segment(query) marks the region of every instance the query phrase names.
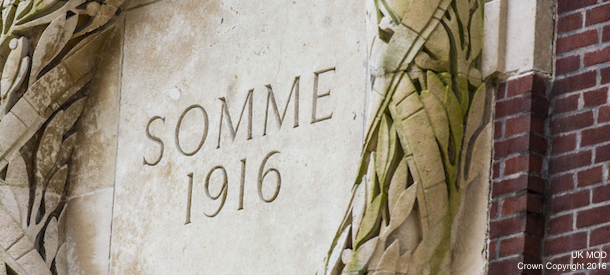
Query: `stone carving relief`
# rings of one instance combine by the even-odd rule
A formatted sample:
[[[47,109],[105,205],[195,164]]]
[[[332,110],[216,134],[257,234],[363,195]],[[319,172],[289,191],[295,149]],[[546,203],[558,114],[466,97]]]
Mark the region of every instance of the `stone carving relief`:
[[[349,206],[326,258],[324,274],[473,274],[484,260],[468,258],[462,251],[485,251],[485,240],[476,238],[487,229],[480,223],[481,211],[486,212],[472,196],[486,194],[483,185],[488,184],[491,129],[491,96],[479,72],[483,30],[483,2],[478,0],[368,0],[370,7],[368,17],[370,28],[370,73],[372,89],[372,106],[358,173]],[[70,160],[77,134],[73,127],[80,116],[86,99],[86,87],[93,75],[97,59],[123,0],[92,1],[88,0],[5,0],[2,4],[0,39],[0,64],[2,68],[0,89],[0,274],[68,274],[66,246],[60,233],[62,216],[66,201]],[[190,223],[191,192],[193,176],[191,172],[185,225]],[[332,114],[317,118],[314,100],[312,123],[330,118]],[[194,152],[178,147],[184,155],[192,155],[202,147],[205,137]],[[157,159],[143,159],[144,165],[156,165],[162,156]],[[259,192],[261,199],[271,202],[277,195],[265,197]],[[315,90],[316,99],[329,95]],[[264,162],[259,170],[259,180],[263,176]],[[280,117],[275,106],[280,126],[286,112]],[[156,116],[151,121],[164,119]]]
[[[113,20],[123,0],[92,1],[86,0],[4,0],[2,4],[0,42],[0,64],[3,68],[0,89],[0,274],[67,274],[66,246],[60,233],[67,193],[67,181],[71,156],[77,134],[73,127],[80,116],[86,100],[86,86],[90,81],[94,72],[99,53],[112,29]]]
[[[325,263],[325,274],[475,274],[484,272],[487,190],[481,186],[489,186],[489,173],[491,129],[491,96],[483,82],[479,68],[483,33],[483,2],[478,0],[371,0],[369,5],[370,67],[373,102],[359,169],[348,210],[332,244]],[[473,192],[483,197],[483,204],[472,198]],[[478,259],[469,259],[465,251],[479,255]],[[480,238],[470,237],[479,233]]]

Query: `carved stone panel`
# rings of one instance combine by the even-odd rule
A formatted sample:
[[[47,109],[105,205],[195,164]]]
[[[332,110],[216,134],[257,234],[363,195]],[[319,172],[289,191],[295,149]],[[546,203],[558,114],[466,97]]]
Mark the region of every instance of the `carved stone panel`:
[[[111,244],[111,274],[292,274],[313,274],[324,266],[324,260],[350,200],[365,135],[365,105],[367,94],[367,49],[364,1],[189,1],[159,1],[126,11],[124,51],[122,70],[118,147]]]

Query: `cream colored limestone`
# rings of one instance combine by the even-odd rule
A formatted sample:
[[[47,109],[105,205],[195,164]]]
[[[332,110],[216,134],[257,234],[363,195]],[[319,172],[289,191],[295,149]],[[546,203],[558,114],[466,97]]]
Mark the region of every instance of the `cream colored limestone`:
[[[487,2],[486,3],[484,9],[485,18],[484,41],[482,67],[482,73],[485,78],[496,72],[503,72],[505,67],[506,27],[506,13],[508,0],[492,0]]]
[[[366,44],[363,2],[343,1],[213,1],[204,3],[180,0],[158,2],[125,12],[126,19],[116,177],[111,253],[111,274],[139,273],[144,274],[313,274],[322,266],[327,250],[349,201],[363,138],[366,67]],[[295,97],[298,90],[298,127],[295,127]],[[205,183],[209,175],[209,191]],[[232,127],[237,128],[233,138]]]
[[[95,76],[88,89],[89,93],[87,103],[84,108],[83,113],[75,128],[78,134],[75,145],[74,152],[72,156],[73,160],[70,172],[70,181],[69,197],[76,196],[99,189],[113,186],[116,155],[119,92],[120,86],[120,70],[122,39],[123,19],[121,16],[115,26],[100,57],[100,62]]]
[[[60,222],[63,226],[60,231],[61,236],[65,239],[66,245],[64,254],[67,270],[71,274],[108,274],[114,177],[116,156],[118,111],[120,80],[120,67],[123,32],[122,16],[115,25],[103,51],[100,56],[101,60],[98,66],[97,72],[89,87],[88,101],[83,110],[83,114],[76,126],[78,137],[75,144],[69,182],[69,199],[64,217]]]
[[[483,58],[483,75],[488,76],[498,71],[503,79],[515,74],[527,73],[533,70],[545,73],[551,73],[553,51],[552,46],[554,26],[553,17],[553,1],[547,0],[492,0],[485,3],[485,50]]]
[[[66,257],[69,274],[107,274],[109,265],[110,235],[112,215],[113,188],[105,188],[88,193],[72,199],[69,202],[66,211],[65,229],[66,247]]]

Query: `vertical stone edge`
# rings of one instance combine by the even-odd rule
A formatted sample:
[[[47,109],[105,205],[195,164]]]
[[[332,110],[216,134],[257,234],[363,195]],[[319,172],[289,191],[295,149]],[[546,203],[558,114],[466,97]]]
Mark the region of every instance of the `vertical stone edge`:
[[[66,213],[62,214],[63,233],[61,233],[67,244],[68,265],[71,273],[84,274],[108,274],[110,267],[110,253],[112,222],[112,214],[114,199],[114,188],[116,155],[116,146],[118,139],[117,125],[119,120],[118,113],[119,107],[123,30],[124,26],[123,16],[119,16],[115,23],[114,32],[105,44],[101,54],[96,74],[89,87],[89,98],[82,116],[77,126],[79,137],[75,150],[76,156],[72,161],[77,163],[72,171],[69,181],[70,188]],[[80,146],[81,155],[77,154]]]

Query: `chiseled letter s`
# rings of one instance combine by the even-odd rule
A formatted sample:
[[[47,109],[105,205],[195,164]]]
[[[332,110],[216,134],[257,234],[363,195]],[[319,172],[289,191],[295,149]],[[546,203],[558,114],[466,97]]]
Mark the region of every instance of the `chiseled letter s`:
[[[159,119],[165,122],[165,118],[163,118],[159,116],[154,116],[156,117],[151,118],[148,123],[146,127],[146,134],[148,138],[154,141],[159,144],[161,145],[160,153],[156,161],[152,162],[152,163],[147,161],[145,157],[143,157],[143,164],[145,165],[154,166],[158,164],[162,158],[164,151],[164,144],[162,140],[158,137],[151,134],[149,129],[151,124],[156,120]]]

